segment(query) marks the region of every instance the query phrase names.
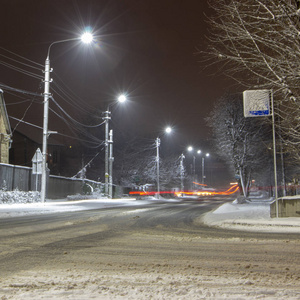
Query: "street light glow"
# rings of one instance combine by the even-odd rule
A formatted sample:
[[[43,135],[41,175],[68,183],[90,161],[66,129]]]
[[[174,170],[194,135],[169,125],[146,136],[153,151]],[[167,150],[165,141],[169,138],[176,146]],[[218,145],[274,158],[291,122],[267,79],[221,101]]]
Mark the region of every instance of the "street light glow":
[[[169,133],[168,134],[172,132],[172,128],[168,126],[169,127],[166,127],[165,131],[167,132],[165,133]]]
[[[193,151],[193,147],[191,146],[190,146],[186,149],[190,152]]]
[[[211,155],[208,153],[207,152],[206,157],[209,157]]]
[[[118,97],[118,101],[121,103],[125,102],[127,99],[127,97],[123,94],[122,94]]]
[[[90,44],[93,40],[93,36],[91,32],[86,32],[84,33],[83,33],[81,37],[81,41],[86,44]]]
[[[201,150],[199,150],[198,149],[197,154],[201,154]]]

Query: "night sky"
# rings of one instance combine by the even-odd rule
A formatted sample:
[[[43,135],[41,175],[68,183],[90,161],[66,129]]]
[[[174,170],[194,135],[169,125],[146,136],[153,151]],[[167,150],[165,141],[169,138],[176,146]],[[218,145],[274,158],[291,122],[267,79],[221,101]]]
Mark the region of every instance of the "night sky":
[[[54,71],[51,75],[55,83],[74,94],[74,103],[68,103],[59,94],[52,90],[55,100],[73,117],[81,122],[93,124],[102,122],[98,112],[105,110],[108,104],[112,104],[119,93],[123,92],[127,94],[129,101],[123,105],[113,105],[113,125],[125,135],[134,135],[138,137],[153,139],[161,135],[166,125],[171,125],[174,129],[172,146],[176,147],[179,155],[190,143],[203,150],[209,150],[209,141],[210,134],[204,120],[212,108],[213,104],[227,89],[227,81],[221,76],[217,76],[204,70],[204,65],[198,62],[202,57],[195,55],[196,48],[205,49],[208,32],[204,14],[209,14],[208,6],[205,0],[91,0],[1,0],[1,38],[0,61],[28,70],[42,77],[42,71],[49,45],[55,41],[77,37],[88,25],[95,35],[99,36],[93,45],[82,45],[77,42],[69,42],[55,45],[51,48],[50,59]],[[10,116],[21,118],[28,122],[41,126],[43,111],[42,98],[30,103],[30,96],[24,96],[29,101],[19,104],[13,104],[25,99],[15,96],[19,94],[5,92],[4,96]],[[39,78],[35,78],[13,70],[2,64],[0,68],[1,72],[1,83],[17,88],[37,93],[43,93],[43,83]],[[18,64],[6,57],[12,57],[17,60],[22,60],[6,51],[6,49],[40,64],[37,70]],[[61,133],[70,134],[70,130],[56,118],[54,114],[50,112],[49,129],[56,130]]]

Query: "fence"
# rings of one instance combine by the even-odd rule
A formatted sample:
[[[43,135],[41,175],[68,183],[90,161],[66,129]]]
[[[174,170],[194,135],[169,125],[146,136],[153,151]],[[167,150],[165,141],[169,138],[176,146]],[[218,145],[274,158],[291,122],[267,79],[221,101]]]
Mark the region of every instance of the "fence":
[[[103,183],[98,182],[86,179],[70,178],[59,176],[49,175],[51,176],[47,176],[47,198],[51,199],[66,198],[68,195],[85,194],[89,193],[96,189],[97,189],[101,192],[103,189]],[[40,190],[40,179],[41,175],[32,174],[32,168],[28,167],[19,166],[0,163],[0,189],[5,189],[9,191],[17,189],[23,191]],[[121,188],[119,186],[118,192]]]
[[[59,176],[50,175],[48,179],[47,190],[47,198],[54,199],[61,198],[65,198],[70,195],[83,194],[91,193],[97,187],[101,192],[103,188],[103,183],[88,180],[84,180],[76,178],[70,178]]]
[[[27,191],[31,190],[31,168],[6,164],[1,163],[0,166],[0,188],[2,189],[13,190],[18,189],[23,191]]]

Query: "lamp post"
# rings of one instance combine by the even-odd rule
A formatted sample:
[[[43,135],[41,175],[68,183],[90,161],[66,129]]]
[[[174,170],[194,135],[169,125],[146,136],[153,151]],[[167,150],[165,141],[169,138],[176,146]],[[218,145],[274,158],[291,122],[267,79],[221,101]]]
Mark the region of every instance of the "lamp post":
[[[181,183],[181,191],[185,190],[184,189],[184,170],[183,161],[185,157],[183,153],[180,156],[180,167]]]
[[[160,164],[159,149],[161,141],[159,137],[157,137],[156,140],[156,163],[157,169],[156,167],[157,187],[157,199],[159,199],[160,191],[160,178],[159,180],[160,174],[160,169],[159,162]],[[170,134],[172,132],[172,128],[168,126],[168,127],[165,128],[165,133]]]
[[[49,133],[48,128],[48,115],[49,109],[50,87],[50,83],[53,81],[50,78],[50,73],[52,70],[50,67],[50,51],[51,47],[55,44],[73,41],[81,40],[83,43],[88,44],[93,41],[93,37],[91,33],[87,32],[80,37],[56,41],[50,44],[48,48],[47,55],[45,62],[45,67],[44,74],[45,72],[44,83],[44,103],[43,126],[43,130],[42,153],[42,167],[41,190],[41,200],[44,204],[46,196],[46,188],[47,156],[47,141]]]
[[[159,154],[160,138],[158,138],[160,137],[156,138],[156,159],[157,171],[156,169],[157,173],[156,175],[157,177],[157,199],[159,199],[160,191],[160,184],[159,177],[160,173],[159,164],[159,159],[160,161]]]
[[[196,181],[196,158],[194,154],[193,156],[192,172],[193,179],[192,180],[192,181]],[[192,146],[190,146],[187,148],[188,152],[193,152],[194,150]],[[201,150],[197,150],[197,154],[201,154]],[[192,184],[191,185],[192,187]]]
[[[110,107],[108,104],[108,107],[104,114],[103,120],[105,121],[105,195],[108,195],[109,199],[113,197],[113,179],[112,175],[113,171],[113,163],[114,159],[113,154],[113,130],[109,130],[109,121],[111,118],[111,114]],[[122,94],[117,97],[118,102],[122,103],[126,101],[127,97],[123,94]]]
[[[206,177],[205,176],[205,172],[204,174],[205,170],[204,166],[205,164],[205,158],[203,155],[202,160],[202,183],[204,186],[204,182]],[[207,152],[205,156],[208,157],[209,157],[210,154],[208,153]]]

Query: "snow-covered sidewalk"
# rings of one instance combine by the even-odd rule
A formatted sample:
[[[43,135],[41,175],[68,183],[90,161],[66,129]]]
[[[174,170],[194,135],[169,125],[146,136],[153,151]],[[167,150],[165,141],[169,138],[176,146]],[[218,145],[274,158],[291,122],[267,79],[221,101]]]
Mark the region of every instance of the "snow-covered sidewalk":
[[[56,213],[63,212],[80,211],[85,210],[98,209],[116,206],[125,205],[138,205],[142,202],[138,201],[134,201],[134,198],[129,198],[125,199],[94,199],[86,200],[66,201],[65,199],[57,200],[48,200],[44,203],[37,202],[33,203],[0,204],[0,218],[18,217],[30,215],[35,215]]]
[[[259,199],[261,200],[256,199],[240,205],[235,200],[231,203],[226,203],[217,208],[217,209],[206,214],[201,219],[206,225],[219,227],[238,230],[260,231],[265,232],[283,232],[300,233],[300,218],[270,218],[270,205],[273,200],[269,199],[267,200]]]

